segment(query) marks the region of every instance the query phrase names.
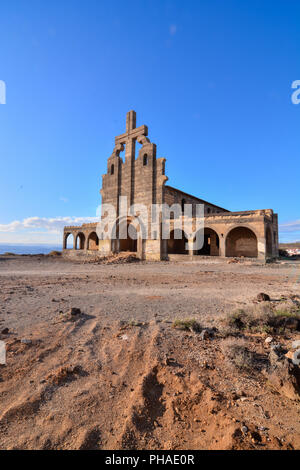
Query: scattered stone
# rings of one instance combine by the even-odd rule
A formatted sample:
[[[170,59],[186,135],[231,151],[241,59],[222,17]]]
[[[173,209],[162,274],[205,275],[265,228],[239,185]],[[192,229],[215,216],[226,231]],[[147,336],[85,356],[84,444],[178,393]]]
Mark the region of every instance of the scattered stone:
[[[296,349],[300,348],[300,339],[298,340],[296,340],[292,342],[292,349]]]
[[[9,328],[5,328],[1,331],[2,332],[0,333],[5,335],[9,333]]]
[[[270,366],[266,374],[268,381],[269,385],[282,395],[292,400],[300,400],[300,370],[298,366],[293,364],[283,353],[282,355],[282,349],[276,345],[273,346],[269,355]]]
[[[284,351],[280,343],[275,343],[277,344],[271,345],[271,350],[269,356],[269,360],[272,366],[276,365],[279,359],[280,360],[284,354]]]
[[[169,366],[174,364],[175,361],[174,358],[166,356],[164,359],[164,361],[163,361],[165,365]]]
[[[257,300],[260,302],[265,301],[269,301],[271,300],[269,295],[264,293],[259,293],[257,296]]]
[[[243,425],[241,428],[241,430],[243,434],[247,434],[248,430],[247,426]]]
[[[292,359],[292,363],[297,366],[299,366],[300,364],[300,348],[294,352]]]
[[[258,428],[257,429],[261,431],[265,431],[269,428],[267,428],[263,426],[258,426]]]
[[[210,336],[209,331],[205,329],[200,333],[199,339],[200,337],[200,340],[205,340],[209,338]]]
[[[251,439],[253,443],[260,443],[262,441],[261,437],[259,433],[255,431],[254,431],[252,432],[251,433]]]
[[[240,400],[241,402],[245,402],[245,401],[249,400],[249,397],[241,397]]]
[[[272,342],[273,340],[274,339],[270,336],[266,338],[265,343],[268,344]]]
[[[216,329],[214,328],[206,328],[201,331],[200,336],[199,335],[200,340],[204,340],[209,338],[213,338],[215,334]]]
[[[70,315],[73,316],[80,315],[81,313],[81,312],[80,308],[78,308],[72,307],[70,311]]]
[[[21,338],[21,343],[24,344],[29,344],[27,345],[32,344],[32,340],[24,338],[22,340]]]
[[[294,352],[293,351],[289,351],[285,354],[285,358],[286,357],[292,360],[293,358]]]

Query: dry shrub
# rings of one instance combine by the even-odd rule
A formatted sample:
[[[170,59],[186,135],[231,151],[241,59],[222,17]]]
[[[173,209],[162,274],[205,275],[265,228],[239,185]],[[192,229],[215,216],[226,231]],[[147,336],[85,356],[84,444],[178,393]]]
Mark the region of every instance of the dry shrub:
[[[173,322],[173,328],[189,331],[201,332],[202,329],[199,323],[194,319],[188,319],[180,320],[178,319]]]
[[[223,321],[227,334],[241,332],[276,334],[280,334],[287,330],[300,330],[300,307],[298,302],[294,300],[287,301],[279,302],[279,304],[257,304],[245,307],[244,309],[239,309],[227,315]]]
[[[247,341],[242,339],[226,338],[221,344],[221,350],[224,356],[227,363],[231,366],[242,371],[249,371],[254,369],[256,365],[255,353],[249,350]]]

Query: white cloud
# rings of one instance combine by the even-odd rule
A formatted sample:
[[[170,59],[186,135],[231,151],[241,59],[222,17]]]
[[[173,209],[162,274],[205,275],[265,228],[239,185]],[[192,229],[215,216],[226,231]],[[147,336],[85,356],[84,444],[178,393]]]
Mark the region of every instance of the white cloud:
[[[26,242],[34,240],[37,243],[46,243],[60,240],[64,226],[69,225],[80,225],[84,223],[98,222],[100,217],[72,217],[69,216],[65,217],[48,218],[34,217],[26,218],[20,221],[18,219],[7,224],[0,224],[0,242]]]
[[[290,232],[300,232],[300,219],[298,220],[297,220],[280,224],[279,228],[280,232],[285,232],[283,233]]]

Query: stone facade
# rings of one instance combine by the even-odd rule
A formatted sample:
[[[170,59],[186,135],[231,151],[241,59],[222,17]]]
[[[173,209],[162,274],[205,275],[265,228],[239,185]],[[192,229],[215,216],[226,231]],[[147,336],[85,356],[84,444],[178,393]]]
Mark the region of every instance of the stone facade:
[[[278,257],[278,217],[271,209],[237,212],[233,212],[183,192],[165,184],[168,179],[165,173],[165,158],[156,158],[156,146],[148,137],[148,129],[145,125],[136,128],[136,112],[129,111],[126,120],[126,132],[116,137],[114,150],[107,162],[107,173],[102,176],[102,220],[106,218],[105,205],[109,204],[114,207],[117,219],[115,226],[116,236],[106,239],[99,239],[97,233],[97,224],[84,224],[80,227],[65,227],[64,232],[63,247],[64,253],[77,256],[97,253],[100,256],[126,251],[136,252],[138,257],[151,260],[176,259],[181,256],[199,260],[198,256],[245,257],[262,259]],[[178,216],[170,212],[168,223],[172,229],[168,240],[162,239],[161,218],[156,232],[150,233],[151,208],[153,204],[166,204],[170,207],[174,204],[179,204],[182,208],[189,203],[192,208],[190,222],[194,227],[197,205],[201,204],[204,209],[204,243],[202,249],[196,250],[193,245],[194,238],[186,239],[184,232],[182,238],[178,240]],[[145,230],[138,222],[140,204],[146,208],[148,219],[148,236],[144,236]],[[136,236],[132,238],[128,235],[123,239],[119,235],[123,223],[126,233],[134,231]],[[122,216],[125,207],[120,207],[120,196],[126,196],[126,217]],[[73,234],[73,247],[67,250],[67,238]],[[136,158],[136,143],[141,144]],[[124,161],[120,155],[125,150]]]

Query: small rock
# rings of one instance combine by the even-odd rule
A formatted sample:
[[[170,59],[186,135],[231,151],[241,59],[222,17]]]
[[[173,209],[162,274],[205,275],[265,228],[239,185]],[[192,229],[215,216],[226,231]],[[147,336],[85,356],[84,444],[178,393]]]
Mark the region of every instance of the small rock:
[[[9,333],[9,328],[5,328],[0,332],[5,335]]]
[[[21,338],[21,343],[26,344],[32,344],[32,340],[24,338],[22,340]]]
[[[247,425],[246,427],[245,425],[241,427],[241,430],[243,434],[247,434],[248,430]]]
[[[272,342],[273,340],[274,339],[270,336],[266,338],[265,343],[268,344]]]
[[[72,316],[80,315],[81,313],[81,312],[80,308],[78,308],[72,307],[70,313]]]
[[[300,339],[298,340],[296,340],[292,342],[292,349],[296,349],[300,348]]]
[[[251,431],[251,439],[253,443],[260,443],[262,439],[261,438],[260,434],[257,432],[253,431],[252,433]]]
[[[283,356],[274,349],[269,354],[270,365],[269,369],[266,374],[268,380],[268,384],[272,386],[277,392],[286,397],[292,400],[300,400],[300,371],[298,366],[294,364],[287,358],[283,354]]]
[[[215,334],[216,330],[216,328],[205,328],[207,329],[203,329],[200,334],[200,340],[204,340],[209,338],[213,338]]]
[[[300,348],[294,352],[292,359],[293,364],[299,366],[300,364]]]
[[[280,343],[276,343],[272,345],[271,348],[273,350],[279,352],[281,352],[282,348],[281,344]]]
[[[276,365],[278,361],[282,360],[282,358],[284,354],[284,352],[281,345],[278,343],[271,345],[271,350],[269,354],[269,359],[270,363],[272,366]]]
[[[293,358],[294,352],[293,351],[289,351],[285,354],[285,358],[286,357],[292,360]]]
[[[164,361],[163,361],[165,365],[169,366],[173,364],[174,363],[174,359],[171,357],[166,356],[164,359]]]
[[[258,428],[257,429],[261,431],[265,431],[268,429],[266,427],[262,426],[258,426]]]
[[[204,329],[200,334],[200,340],[204,340],[208,339],[210,335],[208,330]]]
[[[241,402],[245,402],[245,401],[249,400],[249,397],[241,397],[240,400]]]
[[[264,293],[259,293],[257,296],[257,300],[261,302],[262,301],[269,301],[271,300],[269,295]]]

